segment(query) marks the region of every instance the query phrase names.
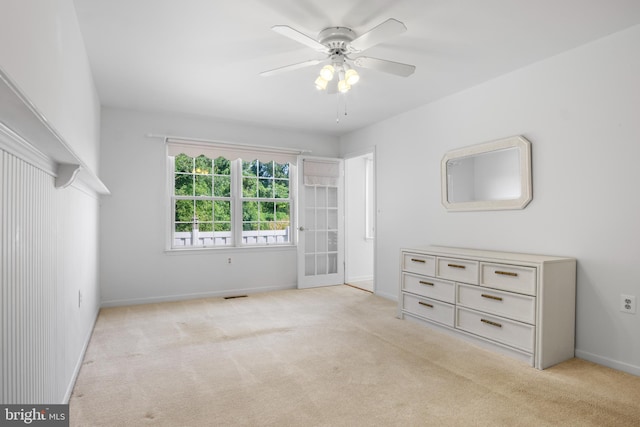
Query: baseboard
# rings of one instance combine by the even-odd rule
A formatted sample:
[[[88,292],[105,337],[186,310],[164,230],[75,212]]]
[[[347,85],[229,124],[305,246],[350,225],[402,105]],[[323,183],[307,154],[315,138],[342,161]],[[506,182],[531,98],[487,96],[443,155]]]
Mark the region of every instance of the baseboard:
[[[576,349],[575,354],[576,357],[582,359],[605,366],[610,368],[629,373],[633,375],[640,376],[640,366],[637,366],[598,355],[584,351]]]
[[[290,284],[288,285],[281,285],[268,287],[250,288],[215,291],[199,293],[171,295],[141,298],[123,299],[101,301],[101,308],[123,306],[178,301],[201,298],[224,297],[239,295],[250,294],[291,289],[297,288],[297,284]]]
[[[66,390],[63,400],[62,404],[68,404],[74,388],[78,376],[84,360],[85,354],[89,344],[94,329],[97,321],[100,309],[95,312],[91,326],[84,340],[84,344],[74,368],[73,373]]]
[[[394,293],[395,294],[391,294],[379,291],[375,291],[375,294],[381,297],[391,300],[395,302],[398,302],[398,295]]]
[[[346,283],[350,283],[366,281],[373,281],[374,277],[373,275],[370,275],[366,276],[360,276],[350,277],[345,280]]]

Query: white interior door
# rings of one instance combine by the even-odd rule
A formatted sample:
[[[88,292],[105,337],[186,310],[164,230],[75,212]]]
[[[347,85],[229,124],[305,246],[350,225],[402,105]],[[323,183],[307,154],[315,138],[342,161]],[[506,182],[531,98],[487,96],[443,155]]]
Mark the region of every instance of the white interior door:
[[[344,172],[344,165],[341,159],[301,156],[299,160],[298,225],[298,288],[304,288],[344,284],[344,209],[343,204]]]

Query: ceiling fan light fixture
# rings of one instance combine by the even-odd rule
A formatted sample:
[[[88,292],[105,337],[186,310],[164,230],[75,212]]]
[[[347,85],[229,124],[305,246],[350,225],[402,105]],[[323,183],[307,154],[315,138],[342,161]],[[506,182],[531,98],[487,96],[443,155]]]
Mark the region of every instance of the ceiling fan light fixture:
[[[315,85],[317,90],[322,91],[320,90],[325,90],[327,87],[328,81],[324,78],[321,76],[319,76],[315,81]]]
[[[360,77],[358,73],[355,69],[351,68],[346,71],[345,76],[345,80],[350,86],[355,84],[359,81]]]
[[[332,65],[326,65],[321,69],[320,74],[320,76],[327,81],[327,82],[332,80],[334,75],[335,69]]]
[[[351,89],[351,86],[346,80],[342,79],[344,80],[340,80],[338,84],[338,91],[342,93],[346,93],[347,92]]]

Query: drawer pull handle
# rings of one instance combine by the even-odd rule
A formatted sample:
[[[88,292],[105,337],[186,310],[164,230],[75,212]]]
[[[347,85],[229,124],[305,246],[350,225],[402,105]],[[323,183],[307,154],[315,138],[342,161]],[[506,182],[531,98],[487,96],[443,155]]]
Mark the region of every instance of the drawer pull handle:
[[[481,322],[494,326],[498,327],[502,327],[503,326],[499,323],[484,319],[480,319],[481,321]]]
[[[420,301],[419,300],[419,304],[425,306],[429,308],[433,308],[434,306],[431,304]]]
[[[508,276],[517,277],[518,277],[518,273],[513,272],[499,271],[495,271],[495,274]]]
[[[448,267],[461,269],[465,269],[467,267],[463,265],[453,264],[448,264],[447,263]]]
[[[422,263],[426,263],[426,260],[421,259],[411,258],[412,263],[413,262]]]
[[[434,283],[423,281],[419,281],[420,284],[431,286],[434,286]]]
[[[485,294],[481,294],[482,297],[495,300],[498,301],[503,301],[503,298],[501,297]]]

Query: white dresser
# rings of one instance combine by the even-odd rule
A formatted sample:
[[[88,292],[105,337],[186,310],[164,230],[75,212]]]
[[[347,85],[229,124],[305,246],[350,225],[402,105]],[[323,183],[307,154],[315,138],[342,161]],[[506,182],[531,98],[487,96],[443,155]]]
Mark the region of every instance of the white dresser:
[[[576,260],[572,258],[469,249],[436,246],[421,248],[406,248],[401,250],[400,290],[398,312],[399,317],[417,322],[464,339],[481,346],[520,359],[541,370],[574,357],[575,320]]]

